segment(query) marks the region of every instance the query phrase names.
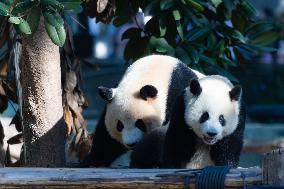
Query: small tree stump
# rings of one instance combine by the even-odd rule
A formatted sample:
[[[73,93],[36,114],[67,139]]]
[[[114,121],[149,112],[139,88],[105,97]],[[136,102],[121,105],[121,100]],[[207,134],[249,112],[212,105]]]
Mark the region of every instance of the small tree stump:
[[[263,184],[284,184],[284,148],[279,149],[275,150],[265,154],[263,158]]]

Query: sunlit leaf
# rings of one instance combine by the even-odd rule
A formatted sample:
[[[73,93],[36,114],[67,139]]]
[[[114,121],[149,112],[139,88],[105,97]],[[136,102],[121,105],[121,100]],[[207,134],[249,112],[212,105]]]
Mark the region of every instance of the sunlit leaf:
[[[28,35],[32,33],[31,30],[31,29],[27,21],[22,18],[18,18],[20,19],[20,23],[16,25],[15,26],[15,27],[17,30],[18,31],[21,33],[26,34]]]
[[[5,16],[7,16],[9,13],[9,6],[8,6],[2,2],[0,2],[0,15]]]
[[[51,39],[53,43],[61,47],[64,45],[66,38],[66,33],[64,27],[65,26],[58,27],[54,27],[54,26],[50,24],[45,20],[45,26],[47,33]]]

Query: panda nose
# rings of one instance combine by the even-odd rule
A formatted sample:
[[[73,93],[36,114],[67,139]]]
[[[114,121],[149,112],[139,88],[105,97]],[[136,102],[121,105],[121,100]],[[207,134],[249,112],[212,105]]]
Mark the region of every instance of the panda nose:
[[[130,144],[126,144],[128,147],[132,148],[138,143],[136,142]]]
[[[208,136],[213,137],[217,135],[217,133],[215,132],[207,132],[207,134]]]

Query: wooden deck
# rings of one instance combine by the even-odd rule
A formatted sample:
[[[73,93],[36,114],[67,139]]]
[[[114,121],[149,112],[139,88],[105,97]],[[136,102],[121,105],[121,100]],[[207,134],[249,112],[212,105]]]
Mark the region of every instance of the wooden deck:
[[[178,169],[180,170],[172,169],[108,169],[86,168],[83,169],[79,168],[0,168],[0,188],[106,188],[113,188],[117,189],[122,188],[135,188],[139,189],[148,188],[184,188],[184,177],[188,174],[188,170]],[[249,168],[247,169],[240,168],[236,169],[231,169],[229,173],[226,175],[225,188],[242,188],[244,183],[248,186],[262,184],[262,170],[259,168]],[[190,188],[194,188],[195,179],[193,176],[190,180]]]

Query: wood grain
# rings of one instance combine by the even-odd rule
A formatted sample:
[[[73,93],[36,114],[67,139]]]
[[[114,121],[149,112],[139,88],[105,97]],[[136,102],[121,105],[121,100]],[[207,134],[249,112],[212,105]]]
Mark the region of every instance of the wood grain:
[[[178,188],[184,188],[184,177],[188,174],[188,170],[162,169],[101,169],[89,168],[85,169],[67,168],[2,168],[0,171],[0,188],[103,188],[107,189],[114,188],[118,189],[119,188],[123,189],[130,188],[161,188],[159,189],[169,188],[173,189]],[[239,188],[243,186],[242,174],[245,176],[245,182],[247,186],[258,184],[262,184],[262,178],[261,169],[257,168],[244,169],[240,168],[238,169],[232,169],[227,175],[225,184],[225,188]],[[192,176],[190,186],[194,187],[195,178]]]
[[[270,152],[265,154],[263,158],[263,183],[266,184],[284,184],[284,148],[282,148],[280,149],[274,150]]]

